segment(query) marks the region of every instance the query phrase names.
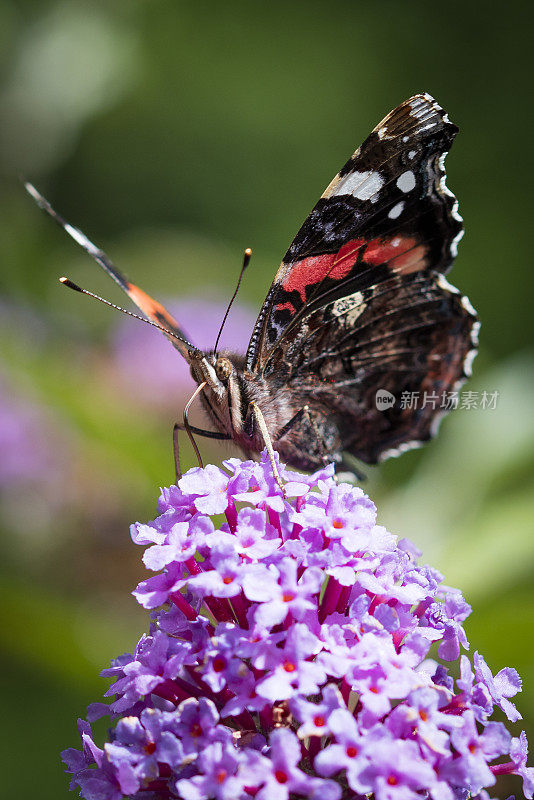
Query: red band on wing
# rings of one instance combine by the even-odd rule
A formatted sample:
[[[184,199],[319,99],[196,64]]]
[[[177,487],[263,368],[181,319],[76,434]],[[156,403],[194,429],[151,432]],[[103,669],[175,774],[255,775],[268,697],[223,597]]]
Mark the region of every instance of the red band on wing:
[[[348,275],[357,259],[359,251],[366,244],[364,239],[348,241],[337,253],[309,257],[294,263],[291,267],[289,273],[282,284],[283,288],[288,292],[295,291],[299,293],[303,303],[306,303],[306,287],[318,284],[327,277],[337,281]]]
[[[393,271],[405,274],[424,269],[425,263],[426,249],[424,245],[417,245],[417,240],[412,237],[405,237],[397,236],[389,240],[372,240],[368,245],[362,259],[371,266],[387,263]]]
[[[290,301],[285,301],[287,302],[281,303],[276,305],[276,310],[279,311],[288,310],[292,315],[296,313],[296,310],[294,306]]]
[[[306,287],[319,285],[324,279],[341,280],[350,274],[360,254],[365,265],[373,266],[387,264],[393,272],[406,274],[424,269],[426,252],[425,246],[417,243],[417,238],[396,236],[389,240],[377,239],[366,241],[362,239],[352,240],[343,245],[337,253],[308,257],[292,264],[282,286],[286,292],[298,292],[303,303],[307,302]],[[291,301],[287,300],[277,306],[277,310],[288,310],[293,315],[297,310]]]

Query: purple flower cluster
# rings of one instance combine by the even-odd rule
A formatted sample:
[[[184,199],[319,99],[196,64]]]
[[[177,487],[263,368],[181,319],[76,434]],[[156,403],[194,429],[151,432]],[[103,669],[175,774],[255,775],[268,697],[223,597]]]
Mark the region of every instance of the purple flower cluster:
[[[444,586],[437,570],[418,564],[419,553],[408,540],[399,540],[376,523],[376,508],[360,488],[337,483],[330,466],[309,477],[280,468],[286,492],[276,484],[266,455],[260,463],[230,459],[219,467],[194,468],[161,494],[157,520],[131,526],[133,542],[147,547],[142,560],[153,574],[134,591],[137,601],[152,613],[152,625],[131,654],[120,656],[103,674],[112,679],[109,705],[98,703],[88,708],[90,722],[108,713],[116,723],[102,749],[94,743],[89,722],[79,721],[83,748],[62,753],[72,782],[86,800],[117,800],[122,797],[239,800],[339,799],[371,797],[375,800],[445,800],[486,799],[499,774],[522,775],[525,798],[534,797],[534,769],[528,767],[526,734],[513,738],[503,723],[489,720],[496,706],[513,722],[521,718],[511,699],[522,687],[515,669],[506,668],[494,675],[478,652],[472,662],[460,651],[468,649],[463,623],[471,610],[459,591]],[[459,661],[456,680],[449,673],[446,662]]]

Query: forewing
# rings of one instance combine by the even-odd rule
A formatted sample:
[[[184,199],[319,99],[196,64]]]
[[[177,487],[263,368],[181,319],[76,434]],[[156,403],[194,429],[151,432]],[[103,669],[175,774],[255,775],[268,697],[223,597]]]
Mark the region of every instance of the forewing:
[[[325,307],[335,300],[378,285],[396,275],[430,274],[434,271],[445,273],[451,265],[463,227],[457,211],[457,201],[446,187],[443,160],[458,130],[433,98],[426,94],[413,96],[393,111],[380,123],[332,181],[302,226],[284,257],[256,323],[247,354],[247,370],[267,375],[271,370],[276,348],[284,346],[285,338],[312,312]]]

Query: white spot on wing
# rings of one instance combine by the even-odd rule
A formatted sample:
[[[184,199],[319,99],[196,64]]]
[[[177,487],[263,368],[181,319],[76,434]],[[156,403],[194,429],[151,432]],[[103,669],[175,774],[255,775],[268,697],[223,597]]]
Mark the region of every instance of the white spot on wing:
[[[397,187],[403,192],[406,193],[410,191],[415,187],[416,183],[415,177],[414,173],[410,169],[400,175],[396,182]]]
[[[455,196],[446,185],[446,176],[444,163],[447,152],[444,152],[439,158],[438,167],[440,174],[440,179],[439,188],[442,193],[443,194],[451,198],[453,202],[450,211],[452,217],[458,222],[463,225],[463,219],[458,211],[458,201]],[[451,243],[450,248],[450,253],[452,258],[456,257],[458,250],[458,244],[464,234],[463,226],[462,228],[454,238]]]
[[[407,451],[418,448],[422,447],[426,442],[418,440],[413,440],[401,443],[395,448],[392,448],[388,450],[382,452],[378,457],[380,462],[384,461],[392,457],[397,457]]]
[[[366,171],[360,172],[356,171],[349,174],[340,181],[333,194],[340,195],[350,194],[356,198],[362,200],[371,200],[371,202],[376,202],[375,196],[380,190],[384,184],[384,180],[378,172],[374,171]]]
[[[462,229],[453,240],[451,243],[450,248],[451,257],[454,258],[457,256],[458,250],[458,243],[462,238],[464,234],[464,230]],[[463,219],[458,215],[459,219],[463,222]],[[453,211],[453,216],[455,216],[454,213],[454,208]]]
[[[472,348],[467,354],[464,361],[463,368],[464,373],[466,377],[471,377],[472,373],[472,368],[473,362],[478,352],[476,348]]]
[[[64,226],[66,232],[83,248],[93,256],[100,256],[101,252],[79,229],[74,227],[67,223]]]
[[[437,412],[431,423],[430,428],[430,436],[434,438],[437,434],[442,421],[448,412],[449,411],[444,410]]]
[[[345,326],[352,327],[357,319],[363,312],[367,305],[364,301],[362,292],[356,292],[335,302],[332,307],[332,314],[338,317],[344,317]]]
[[[389,131],[389,129],[387,125],[383,125],[385,126],[380,127],[377,131],[378,138],[381,140],[390,140],[395,138],[395,134],[391,135]]]
[[[462,296],[460,301],[463,308],[474,318],[470,336],[473,347],[467,354],[464,360],[463,367],[463,372],[466,377],[470,377],[472,372],[472,363],[477,353],[478,339],[478,335],[480,328],[480,323],[476,318],[476,311],[466,296]],[[458,295],[460,294],[459,290],[455,287],[451,285],[443,275],[439,275],[436,282],[444,290],[450,293]],[[460,387],[463,383],[462,378],[456,383],[456,388]]]
[[[391,219],[397,219],[403,211],[405,205],[404,201],[401,201],[391,208],[391,209],[388,213],[388,217]]]
[[[454,286],[446,279],[444,275],[439,274],[437,281],[438,286],[448,292],[456,295],[460,294],[459,290]]]
[[[409,159],[413,159],[415,156],[416,155],[416,151],[415,150],[411,150],[410,152],[409,150],[408,157]]]
[[[476,312],[474,308],[469,300],[466,296],[462,296],[461,303],[465,310],[466,310],[471,314],[476,317]]]

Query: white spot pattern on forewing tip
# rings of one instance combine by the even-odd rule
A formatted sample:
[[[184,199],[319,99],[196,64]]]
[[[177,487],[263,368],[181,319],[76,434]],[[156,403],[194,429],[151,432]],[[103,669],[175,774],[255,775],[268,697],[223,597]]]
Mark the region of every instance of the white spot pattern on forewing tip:
[[[415,150],[411,150],[410,152],[409,150],[408,157],[409,159],[413,159],[415,156],[416,155],[416,151]]]
[[[396,182],[397,187],[404,193],[410,192],[415,186],[416,182],[414,173],[410,169],[400,175]]]
[[[401,201],[391,208],[391,209],[388,213],[388,217],[391,219],[397,219],[403,211],[405,205],[404,201]]]
[[[350,194],[356,198],[362,200],[369,200],[376,203],[376,196],[384,184],[385,181],[379,173],[375,171],[366,171],[360,172],[356,171],[351,173],[341,180],[334,192],[335,195],[341,195]]]
[[[421,94],[423,98],[430,103],[435,110],[441,110],[441,108],[435,99],[430,93],[426,92],[425,92]]]
[[[386,139],[386,140],[395,138],[395,135],[390,135],[388,131],[390,130],[387,126],[383,126],[377,130],[377,134],[379,139],[382,140]]]
[[[67,223],[64,226],[67,233],[83,248],[93,255],[100,255],[101,251],[78,229]]]
[[[411,110],[410,115],[416,118],[421,117],[428,114],[431,109],[433,113],[442,114],[443,110],[441,107],[429,93],[423,93],[422,96],[417,96],[412,102],[408,103]],[[427,105],[420,100],[426,101]],[[429,104],[430,109],[428,107]]]

